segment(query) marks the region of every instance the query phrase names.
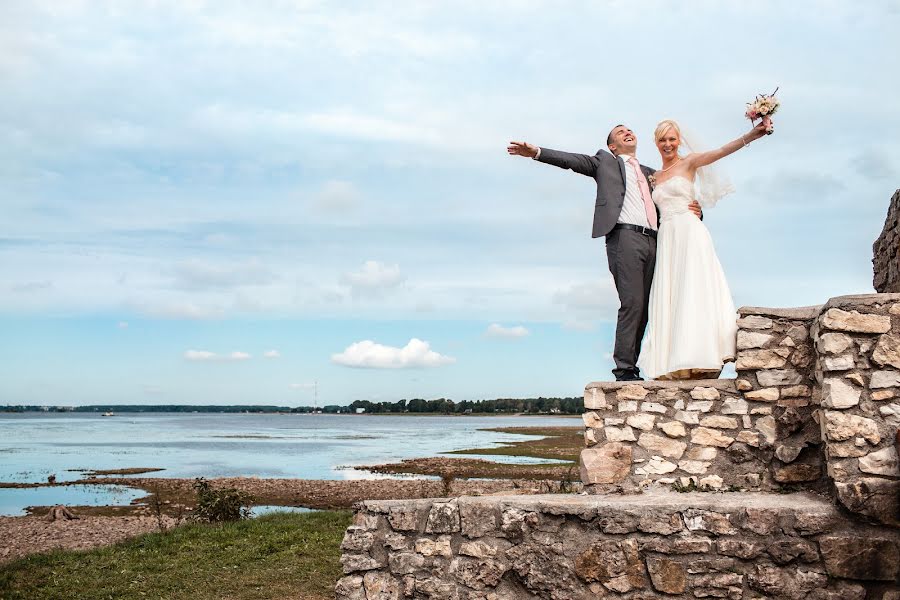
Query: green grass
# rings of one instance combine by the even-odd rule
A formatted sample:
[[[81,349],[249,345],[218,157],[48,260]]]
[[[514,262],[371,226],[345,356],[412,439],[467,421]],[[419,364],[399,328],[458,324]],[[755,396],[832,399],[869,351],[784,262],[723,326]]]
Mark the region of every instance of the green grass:
[[[83,552],[63,551],[30,556],[0,567],[0,600],[89,599],[219,600],[294,599],[315,600],[333,598],[333,586],[341,575],[339,545],[351,518],[349,512],[315,512],[301,514],[279,513],[222,526],[187,525],[162,533],[147,534],[116,545]]]

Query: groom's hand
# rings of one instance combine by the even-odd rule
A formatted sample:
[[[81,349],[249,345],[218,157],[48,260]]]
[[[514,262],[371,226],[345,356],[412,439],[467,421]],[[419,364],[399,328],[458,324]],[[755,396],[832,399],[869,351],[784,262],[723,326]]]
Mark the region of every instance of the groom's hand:
[[[692,201],[689,205],[689,210],[698,218],[702,219],[703,215],[701,207],[697,201]]]
[[[530,158],[535,158],[538,153],[538,147],[530,143],[524,142],[511,141],[507,148],[508,154],[515,156],[524,156]]]

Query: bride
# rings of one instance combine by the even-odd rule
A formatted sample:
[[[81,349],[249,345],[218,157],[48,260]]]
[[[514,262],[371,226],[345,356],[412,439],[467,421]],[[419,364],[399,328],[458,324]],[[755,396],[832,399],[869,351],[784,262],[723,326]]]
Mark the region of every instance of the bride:
[[[650,293],[648,327],[638,365],[647,377],[655,379],[690,379],[718,377],[724,363],[735,359],[736,312],[728,285],[708,231],[704,224],[689,211],[688,206],[694,198],[705,208],[710,208],[724,195],[734,190],[731,186],[718,181],[708,166],[767,134],[762,122],[748,133],[716,150],[705,152],[693,152],[681,157],[678,151],[681,144],[689,147],[676,121],[664,120],[658,124],[655,133],[656,145],[662,157],[662,168],[654,174],[655,183],[652,198],[660,213],[657,247],[657,260]]]

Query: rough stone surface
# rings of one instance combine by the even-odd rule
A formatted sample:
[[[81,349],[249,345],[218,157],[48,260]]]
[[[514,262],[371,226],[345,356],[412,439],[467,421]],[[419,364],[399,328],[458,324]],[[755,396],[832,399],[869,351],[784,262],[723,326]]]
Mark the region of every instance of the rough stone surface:
[[[687,445],[683,442],[650,433],[642,433],[638,440],[638,445],[646,449],[653,454],[658,454],[662,456],[677,459],[682,457]]]
[[[880,335],[871,358],[880,366],[890,366],[900,369],[900,336],[890,334]]]
[[[887,215],[882,232],[873,244],[873,286],[878,293],[895,293],[900,292],[900,190],[896,190],[889,203]]]
[[[658,428],[662,430],[668,436],[676,438],[685,436],[687,432],[686,428],[683,423],[676,421],[667,422],[658,424]]]
[[[335,584],[336,600],[422,598],[468,600],[586,600],[599,597],[643,599],[666,597],[701,598],[794,598],[846,600],[890,597],[898,582],[900,531],[850,521],[821,496],[807,494],[679,493],[655,490],[636,495],[577,496],[569,495],[467,497],[451,500],[365,501],[356,506],[364,518],[389,514],[392,508],[405,504],[423,516],[445,511],[444,505],[456,503],[464,523],[474,515],[485,515],[488,520],[475,540],[460,532],[441,534],[392,529],[386,518],[373,530],[372,556],[387,556],[387,561],[360,562],[359,554],[346,551],[341,561],[348,573]],[[403,538],[405,542],[384,544],[390,536]],[[425,551],[394,550],[396,545]],[[509,515],[502,522],[487,515]]]
[[[632,458],[632,451],[631,447],[620,442],[612,442],[600,447],[587,448],[581,451],[581,480],[586,484],[611,484],[618,483],[626,479],[630,473]]]
[[[767,387],[771,386],[792,385],[800,384],[804,381],[801,374],[795,370],[789,369],[773,369],[758,372],[757,377],[760,385]]]
[[[891,476],[900,478],[900,467],[898,467],[898,454],[897,449],[893,446],[889,446],[880,450],[872,452],[865,456],[860,458],[858,463],[860,471],[872,474]]]
[[[828,536],[821,539],[819,543],[827,571],[832,576],[852,579],[890,581],[896,580],[900,569],[900,555],[896,541],[884,538],[862,538],[855,536]]]
[[[861,389],[847,383],[843,379],[837,378],[827,378],[823,385],[823,396],[822,405],[829,408],[845,409],[854,406],[858,405],[861,395]]]
[[[664,558],[648,558],[646,563],[653,587],[658,591],[668,594],[681,594],[685,591],[687,583],[687,574],[685,568],[679,562]]]
[[[853,346],[853,338],[847,334],[837,333],[825,333],[817,339],[816,346],[819,351],[828,354],[841,354]]]
[[[891,387],[900,386],[900,371],[876,371],[872,373],[869,386],[872,389],[886,388]]]
[[[836,308],[829,308],[821,318],[822,325],[830,330],[863,333],[887,333],[891,328],[890,316],[871,314],[864,314],[857,311],[846,311]]]

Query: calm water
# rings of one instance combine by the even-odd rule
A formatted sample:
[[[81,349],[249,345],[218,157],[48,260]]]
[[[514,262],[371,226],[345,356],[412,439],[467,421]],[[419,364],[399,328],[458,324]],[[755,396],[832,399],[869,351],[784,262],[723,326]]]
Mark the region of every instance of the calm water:
[[[24,413],[0,415],[0,482],[43,482],[53,473],[59,482],[80,479],[84,470],[153,467],[165,469],[148,475],[154,477],[194,477],[249,476],[315,479],[355,479],[376,477],[371,473],[346,467],[392,462],[408,458],[433,456],[453,450],[495,446],[498,442],[528,439],[524,436],[483,431],[478,429],[513,426],[580,425],[580,418],[548,417],[449,417],[427,416],[197,414],[123,414],[112,417],[89,414]],[[30,490],[0,489],[0,514],[15,514],[16,507],[46,504],[26,500]],[[65,500],[47,503],[89,504]],[[509,458],[521,462],[530,460]]]

